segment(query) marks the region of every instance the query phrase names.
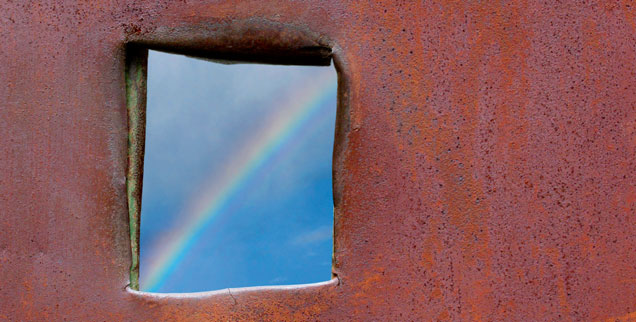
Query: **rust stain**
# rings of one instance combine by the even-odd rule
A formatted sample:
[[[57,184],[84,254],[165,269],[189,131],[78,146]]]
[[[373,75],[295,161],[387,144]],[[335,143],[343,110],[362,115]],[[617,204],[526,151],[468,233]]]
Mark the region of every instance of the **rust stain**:
[[[0,31],[4,45],[0,60],[0,167],[0,318],[7,320],[240,320],[247,321],[436,320],[636,320],[635,214],[636,200],[636,6],[631,0],[586,3],[560,2],[372,1],[303,1],[279,0],[221,1],[76,1],[54,0],[35,4],[8,2],[0,4]],[[135,228],[128,216],[136,212],[138,187],[125,186],[140,173],[128,173],[128,121],[125,70],[131,44],[208,58],[266,63],[337,65],[340,79],[338,122],[334,158],[335,237],[333,270],[337,278],[330,282],[284,289],[266,288],[182,296],[154,295],[127,290],[132,268],[134,285]]]
[[[636,321],[636,312],[631,312],[629,313],[624,315],[608,318],[604,320],[607,322],[631,322]]]

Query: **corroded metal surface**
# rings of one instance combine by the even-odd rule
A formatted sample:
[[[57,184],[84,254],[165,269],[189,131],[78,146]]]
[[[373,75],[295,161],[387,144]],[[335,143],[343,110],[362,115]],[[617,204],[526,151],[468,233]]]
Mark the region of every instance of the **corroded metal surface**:
[[[0,170],[0,319],[15,320],[359,320],[636,320],[636,69],[636,6],[632,1],[574,2],[336,1],[259,0],[255,1],[78,1],[1,2],[0,31],[3,41],[0,57]],[[335,234],[334,281],[304,287],[234,290],[184,296],[155,296],[128,290],[131,255],[126,179],[128,155],[125,65],[128,42],[218,60],[242,60],[273,63],[324,64],[333,56],[340,74],[340,95],[334,164]]]

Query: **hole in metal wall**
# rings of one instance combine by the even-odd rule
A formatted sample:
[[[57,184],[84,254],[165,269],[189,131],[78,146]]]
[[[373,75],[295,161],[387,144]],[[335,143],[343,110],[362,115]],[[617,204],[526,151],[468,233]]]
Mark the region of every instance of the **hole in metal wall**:
[[[333,67],[282,66],[249,64],[226,65],[150,50],[148,61],[145,155],[143,159],[143,189],[141,201],[139,290],[155,292],[194,292],[234,287],[310,283],[331,279],[333,235],[332,155],[336,117],[337,75]]]

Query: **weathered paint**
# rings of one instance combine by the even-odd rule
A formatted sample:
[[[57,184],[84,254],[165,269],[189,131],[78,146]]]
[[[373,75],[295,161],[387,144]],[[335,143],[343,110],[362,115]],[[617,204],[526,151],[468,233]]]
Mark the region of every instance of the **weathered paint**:
[[[303,1],[281,0],[237,1],[49,1],[0,4],[0,30],[4,46],[0,56],[0,212],[0,318],[10,320],[327,320],[631,320],[636,310],[636,160],[636,5],[631,1],[575,2],[372,1]],[[325,65],[332,57],[340,74],[339,105],[334,158],[335,239],[333,281],[299,287],[257,288],[186,295],[154,295],[128,290],[132,256],[129,205],[139,208],[127,186],[129,165],[128,120],[125,72],[129,44],[221,60]]]

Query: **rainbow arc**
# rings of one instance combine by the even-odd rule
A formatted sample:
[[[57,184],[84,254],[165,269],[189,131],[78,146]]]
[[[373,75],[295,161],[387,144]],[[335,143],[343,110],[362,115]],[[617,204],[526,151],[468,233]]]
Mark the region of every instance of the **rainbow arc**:
[[[156,292],[167,280],[170,275],[180,264],[188,252],[195,244],[202,234],[223,216],[223,211],[235,195],[243,189],[252,177],[290,141],[295,137],[307,126],[320,120],[321,112],[330,112],[323,109],[334,108],[325,102],[327,98],[335,96],[337,84],[333,71],[325,70],[309,84],[300,84],[303,88],[291,88],[286,98],[271,108],[274,112],[246,143],[230,158],[221,174],[215,173],[204,182],[209,182],[185,209],[180,212],[181,218],[185,218],[182,225],[166,238],[154,257],[150,259],[148,272],[141,277],[141,286],[147,291]]]

